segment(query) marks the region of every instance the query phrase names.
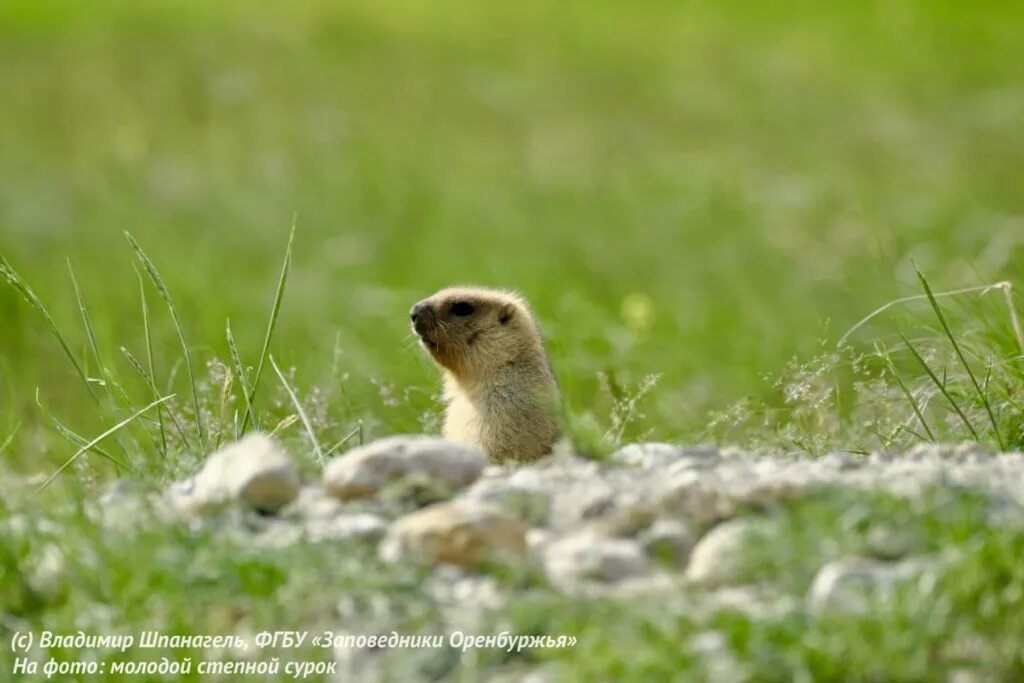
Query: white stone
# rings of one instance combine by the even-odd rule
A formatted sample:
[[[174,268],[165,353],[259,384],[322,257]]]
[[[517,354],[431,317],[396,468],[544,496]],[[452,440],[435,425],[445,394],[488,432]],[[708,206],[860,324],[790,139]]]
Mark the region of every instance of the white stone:
[[[663,562],[679,568],[685,567],[694,546],[694,537],[686,525],[676,520],[664,519],[658,519],[647,529],[641,533],[638,539],[645,549],[648,555],[657,561]]]
[[[737,511],[736,497],[727,493],[727,486],[716,471],[705,472],[694,470],[687,470],[660,484],[661,492],[658,505],[670,513],[680,515],[700,527],[706,527],[722,520],[731,518]]]
[[[558,540],[544,551],[545,566],[552,581],[565,587],[571,587],[579,581],[594,581],[612,583],[631,577],[649,573],[651,566],[639,544],[634,541],[626,539],[605,538],[587,531]]]
[[[277,441],[263,434],[254,433],[226,446],[208,457],[201,471],[191,479],[174,485],[171,490],[172,498],[179,506],[190,512],[201,512],[231,501],[241,501],[256,509],[266,512],[276,512],[296,498],[299,490],[299,478],[294,465]]]
[[[376,540],[382,538],[386,533],[388,526],[387,522],[379,516],[367,513],[348,513],[326,518],[313,518],[306,521],[305,525],[306,537],[311,541],[346,541],[360,539]]]
[[[748,578],[746,574],[747,568],[745,554],[750,543],[769,543],[774,531],[771,519],[756,517],[742,517],[719,524],[706,534],[697,544],[693,550],[686,574],[687,580],[707,586],[724,586],[745,583]]]
[[[292,519],[321,520],[331,518],[341,514],[346,510],[346,505],[334,497],[327,494],[323,487],[318,485],[303,486],[294,500],[285,508],[281,512],[281,516]]]
[[[551,512],[551,493],[537,486],[510,478],[486,477],[476,482],[465,494],[467,498],[495,505],[531,525],[547,525]]]
[[[389,485],[404,481],[456,491],[469,485],[479,477],[488,463],[486,455],[477,449],[430,436],[395,436],[382,439],[350,451],[330,461],[324,471],[324,486],[330,494],[344,500],[349,499],[372,497]]]
[[[406,515],[393,523],[381,548],[381,556],[388,561],[396,561],[408,557],[438,564],[450,564],[473,568],[487,558],[498,555],[523,556],[527,549],[525,525],[493,506],[461,500],[439,503]]]
[[[699,466],[712,463],[719,457],[718,449],[713,446],[680,446],[672,444],[652,442],[626,445],[612,454],[611,461],[643,468],[661,468],[684,461],[689,466]]]

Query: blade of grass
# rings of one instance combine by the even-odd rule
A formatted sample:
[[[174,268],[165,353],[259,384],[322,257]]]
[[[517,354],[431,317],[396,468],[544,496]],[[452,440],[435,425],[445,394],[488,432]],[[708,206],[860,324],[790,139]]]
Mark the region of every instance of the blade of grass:
[[[270,344],[279,315],[291,264],[294,239],[296,231],[297,220],[293,218],[292,224],[286,249],[285,256],[264,340],[259,362],[257,366],[247,403],[247,411],[242,424],[242,430],[243,434],[251,420],[259,429],[259,425],[250,409],[254,401],[265,363],[269,355]]]
[[[76,277],[71,262],[70,257],[66,261],[68,271],[91,352],[92,352],[97,368],[102,376],[106,379],[106,375],[103,362],[100,353],[99,346],[93,325]],[[109,397],[113,400],[113,395],[109,385],[105,380],[104,385],[107,391]]]
[[[172,391],[177,379],[177,376],[183,364],[183,359],[179,358],[172,364],[166,383],[166,390],[169,394]]]
[[[897,432],[905,432],[916,438],[917,440],[922,442],[926,440],[923,436],[908,426],[906,425],[901,425],[897,428]]]
[[[167,305],[183,351],[186,368],[190,381],[200,448],[205,449],[206,441],[201,409],[199,404],[197,384],[194,373],[189,349],[179,317],[168,289],[162,280],[155,265],[130,233],[125,230],[125,235],[150,278]]]
[[[125,347],[119,347],[122,354],[133,368],[142,378],[146,383],[153,395],[154,399],[160,397],[160,392],[154,380],[136,357]],[[173,411],[167,411],[179,437],[186,448],[191,448],[191,444],[182,425]],[[160,426],[162,439],[165,439],[164,426],[164,422],[162,417],[163,405],[157,407],[158,413],[158,425]],[[164,453],[166,456],[166,449]]]
[[[314,451],[319,463],[323,464],[325,459],[321,447],[306,413],[296,395],[290,386],[287,380],[274,360],[273,357],[268,355],[269,362],[279,378],[286,391],[291,399],[312,443]]]
[[[1007,281],[1000,284],[1009,313],[1012,327],[1021,353],[1024,354],[1024,331],[1013,299],[1012,290],[1012,284]]]
[[[292,414],[282,419],[274,428],[269,435],[274,436],[296,423],[299,419],[297,415]]]
[[[918,402],[900,376],[890,355],[880,344],[876,343],[876,352],[885,363],[889,372],[912,407],[915,415],[927,434],[929,439],[934,443],[935,437],[924,416],[921,410]]]
[[[148,375],[144,373],[143,376],[153,392],[154,398],[159,398],[159,393],[156,386],[154,357],[148,305],[144,284],[141,274],[133,264],[139,287],[140,302],[146,347],[148,368]],[[157,413],[161,442],[161,450],[163,458],[166,459],[167,453],[167,445],[166,428],[163,416],[164,409],[162,405],[157,407]],[[179,426],[179,434],[187,446],[188,442]],[[127,353],[126,349],[122,346],[122,352]],[[135,369],[140,370],[141,364]],[[129,361],[134,360],[129,357]]]
[[[77,447],[87,443],[86,439],[69,428],[53,415],[42,403],[38,388],[36,389],[35,400],[37,405],[43,413],[53,424],[58,433],[73,445]],[[94,446],[91,450],[114,464],[118,472],[122,469],[129,472],[133,469],[117,458],[106,450],[98,446]]]
[[[989,418],[996,441],[1001,451],[1005,451],[1005,444],[1002,438],[996,417],[987,394],[982,388],[961,349],[944,314],[939,305],[925,276],[915,264],[915,270],[927,296],[932,308],[940,322],[943,329],[985,408]]]
[[[10,445],[13,441],[21,427],[21,423],[17,422],[11,432],[0,445],[0,454],[2,454]]]
[[[353,438],[362,433],[362,421],[360,420],[356,427],[348,434],[328,449],[325,454],[325,458],[329,458]]]
[[[39,298],[25,280],[10,264],[4,256],[0,253],[0,275],[41,315],[92,398],[102,409],[102,404],[98,395],[94,392],[90,382],[82,366],[71,350],[65,338],[47,309]]]
[[[68,271],[90,350],[92,354],[115,418],[120,417],[118,408],[129,409],[131,405],[131,401],[123,387],[119,384],[116,377],[103,360],[95,329],[69,257],[66,261]],[[123,453],[127,456],[128,448],[121,442],[120,435],[116,435],[115,441]]]
[[[844,334],[836,344],[837,348],[842,347],[849,338],[859,329],[870,321],[891,308],[904,303],[927,300],[928,295],[913,295],[915,296],[902,297],[889,302],[880,307],[859,321]],[[938,293],[933,293],[935,298],[949,297],[978,292],[983,294],[997,287],[1002,287],[1005,283],[996,283],[996,284],[966,288]]]
[[[969,420],[955,400],[947,390],[945,382],[940,380],[919,352],[903,334],[902,332],[898,332],[903,342],[914,357],[950,404],[956,413],[967,428],[976,442],[981,440],[977,432]]]
[[[895,438],[899,432],[899,428],[896,429],[891,436],[885,436],[877,427],[871,426],[867,426],[867,431],[877,437],[882,445],[883,449],[889,450]]]
[[[221,389],[218,422],[218,429],[214,449],[219,448],[225,431],[225,422],[229,398],[232,396],[234,379],[233,373],[229,371],[224,373],[224,380]]]
[[[250,394],[251,390],[248,384],[243,364],[242,364],[235,340],[231,329],[230,320],[226,321],[226,337],[233,370],[236,379],[241,387],[243,398],[245,404],[246,416],[254,415]]]
[[[66,469],[77,460],[77,458],[87,451],[93,448],[102,441],[111,435],[116,433],[149,410],[174,397],[170,394],[151,403],[147,406],[137,411],[130,416],[121,421],[81,447],[71,457],[46,479],[36,492],[37,493],[44,489],[58,476]]]

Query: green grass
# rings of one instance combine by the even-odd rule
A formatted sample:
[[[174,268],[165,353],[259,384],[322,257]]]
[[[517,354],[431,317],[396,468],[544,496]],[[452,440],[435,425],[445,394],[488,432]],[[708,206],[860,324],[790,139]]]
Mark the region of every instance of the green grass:
[[[144,341],[124,229],[143,245],[173,298],[199,382],[211,358],[230,358],[222,330],[229,317],[244,361],[258,366],[269,297],[294,215],[299,226],[288,296],[276,326],[274,352],[282,366],[297,365],[299,385],[325,384],[337,349],[353,410],[366,417],[367,435],[418,430],[436,375],[409,341],[405,313],[412,302],[446,284],[464,281],[521,288],[540,315],[571,409],[609,431],[614,394],[602,388],[599,372],[630,392],[652,373],[661,378],[623,437],[698,438],[709,413],[746,398],[784,406],[764,375],[815,353],[820,339],[834,340],[868,312],[901,295],[919,293],[911,255],[940,291],[1021,278],[1018,177],[1024,158],[1016,61],[1017,8],[991,6],[971,11],[919,2],[896,13],[883,4],[746,10],[735,5],[650,3],[634,8],[604,1],[555,11],[536,2],[489,9],[430,3],[306,3],[254,13],[243,3],[93,3],[89,12],[56,1],[8,3],[3,11],[0,85],[13,96],[0,111],[0,126],[12,132],[0,153],[0,247],[38,293],[80,357],[89,336],[74,328],[79,313],[63,264],[71,257],[108,367],[123,371],[109,352],[122,344],[143,358]],[[32,392],[55,387],[52,409],[80,431],[96,431],[95,416],[35,313],[6,290],[0,292],[6,411],[24,425],[13,450],[19,463],[52,457],[53,435],[39,425]],[[151,324],[160,389],[182,355],[173,320],[154,306]],[[417,392],[409,408],[380,415],[380,388]],[[895,343],[891,319],[882,317],[851,340],[866,349],[880,335]],[[927,303],[894,309],[893,316],[926,315]],[[995,293],[953,306],[988,305]],[[192,396],[188,383],[173,387],[182,398]],[[911,339],[925,332],[902,320]],[[128,384],[136,403],[146,388]]]
[[[1024,661],[1018,647],[1024,628],[1020,613],[1024,575],[1015,557],[1024,547],[1020,528],[989,527],[987,500],[964,492],[934,491],[916,503],[877,496],[856,496],[840,491],[816,496],[771,513],[776,533],[771,542],[755,545],[747,558],[748,581],[771,599],[793,599],[793,606],[772,616],[756,618],[736,608],[709,609],[691,592],[637,599],[624,611],[620,600],[577,601],[539,591],[498,619],[496,627],[526,632],[587,634],[586,642],[570,653],[551,650],[529,655],[541,661],[554,661],[559,680],[592,680],[610,677],[616,680],[717,680],[689,645],[695,635],[712,630],[724,634],[727,654],[756,681],[944,681],[951,671],[962,670],[1000,681],[1017,680],[1024,672]],[[874,603],[867,614],[811,613],[803,604],[807,586],[820,564],[848,553],[872,556],[870,532],[882,527],[916,536],[915,553],[956,553],[938,585],[905,585],[893,599]]]
[[[493,570],[499,590],[516,594],[517,599],[476,626],[482,632],[577,637],[576,647],[509,652],[492,648],[461,656],[454,650],[380,652],[383,669],[395,680],[409,680],[415,671],[462,680],[487,680],[498,672],[543,667],[558,680],[715,680],[690,639],[709,630],[723,633],[728,655],[760,681],[869,681],[944,681],[953,670],[973,671],[999,681],[1018,680],[1024,671],[1019,643],[1024,634],[1024,573],[1019,562],[1024,536],[1020,525],[992,524],[992,501],[978,495],[946,489],[932,491],[915,501],[832,490],[767,512],[774,530],[772,542],[753,546],[745,560],[749,579],[767,598],[789,600],[792,607],[757,618],[739,608],[710,608],[695,590],[631,598],[626,609],[620,599],[582,599],[561,594],[532,572]],[[301,542],[272,550],[226,533],[216,518],[198,529],[161,521],[141,508],[117,526],[117,535],[96,521],[96,506],[89,502],[62,507],[43,516],[37,511],[19,514],[19,523],[6,529],[0,552],[0,592],[8,622],[61,632],[121,632],[152,629],[170,633],[254,634],[265,628],[321,632],[447,634],[461,626],[444,615],[444,603],[423,590],[424,573],[417,567],[382,565],[371,545]],[[847,554],[873,555],[873,531],[897,531],[911,538],[911,552],[946,556],[949,564],[938,584],[911,583],[864,615],[815,614],[804,607],[805,588],[820,564]],[[239,654],[192,650],[147,650],[136,647],[125,652],[100,650],[100,661],[155,661],[164,656],[200,660]],[[67,562],[59,580],[46,582],[33,573],[38,560],[57,547]],[[308,645],[295,651],[264,650],[259,656],[323,660],[326,653]],[[51,653],[69,661],[82,655],[72,647]],[[6,647],[0,655],[0,665],[7,669],[14,660]],[[268,523],[252,516],[246,526],[256,531]]]
[[[310,474],[318,458],[388,433],[438,431],[438,374],[415,345],[406,318],[410,304],[444,285],[467,282],[520,289],[539,316],[564,394],[566,425],[579,450],[597,458],[621,442],[642,439],[733,442],[753,447],[806,451],[899,449],[920,441],[974,439],[1009,449],[1024,448],[1024,344],[1018,320],[1024,258],[1019,30],[1024,8],[999,2],[967,7],[944,2],[760,5],[733,3],[589,3],[300,2],[256,9],[238,0],[129,3],[12,0],[0,6],[0,272],[0,475],[57,476],[37,498],[0,511],[30,515],[53,537],[3,531],[0,617],[51,627],[226,631],[241,623],[310,629],[327,619],[319,588],[368,596],[381,589],[408,603],[409,629],[434,625],[435,607],[414,593],[418,578],[305,545],[277,555],[237,548],[214,529],[193,532],[160,523],[128,544],[105,538],[91,520],[60,502],[93,498],[108,479],[129,473],[154,487],[193,472],[204,455],[254,426],[277,431]],[[1019,586],[1020,535],[1003,529],[962,535],[958,520],[942,515],[926,535],[966,550],[942,595],[962,617],[936,621],[920,603],[900,601],[871,623],[786,620],[761,626],[722,617],[735,655],[773,680],[858,679],[915,680],[948,639],[978,634],[997,678],[1021,677],[1019,595],[998,586]],[[676,668],[701,676],[697,657],[677,643],[707,626],[686,617],[686,600],[662,608],[574,602],[545,589],[508,618],[525,631],[551,613],[587,647],[551,657],[584,673],[645,681]],[[71,578],[56,595],[39,595],[25,579],[48,541],[76,557]],[[797,577],[818,557],[794,530],[762,563]],[[788,509],[788,518],[824,531],[849,505]],[[935,519],[934,509],[909,513],[888,502],[870,514],[889,520]],[[466,675],[492,671],[493,660],[482,656]],[[970,500],[952,508],[977,521]],[[429,665],[451,674],[447,654]],[[871,641],[873,627],[893,638]]]

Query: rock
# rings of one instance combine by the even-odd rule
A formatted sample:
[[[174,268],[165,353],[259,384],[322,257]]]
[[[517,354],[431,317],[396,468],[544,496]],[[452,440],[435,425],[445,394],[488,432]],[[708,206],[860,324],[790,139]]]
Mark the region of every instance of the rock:
[[[439,605],[444,606],[450,610],[454,608],[469,608],[473,610],[497,610],[506,603],[495,577],[471,573],[462,568],[451,565],[443,565],[438,567],[428,579],[424,587],[426,593]]]
[[[254,433],[221,449],[208,457],[201,471],[191,479],[173,486],[170,493],[177,506],[189,512],[203,512],[231,501],[241,501],[260,511],[274,513],[295,499],[299,490],[299,478],[294,465],[277,442],[264,434]]]
[[[304,539],[310,542],[364,540],[379,540],[386,532],[389,523],[381,516],[353,508],[326,493],[320,485],[303,486],[294,501],[280,511],[279,518],[282,523],[272,525],[263,533],[277,546],[289,545]]]
[[[281,510],[281,517],[298,520],[318,520],[329,519],[345,512],[346,506],[336,498],[327,494],[321,485],[302,486],[297,496],[287,507]]]
[[[263,549],[274,550],[285,549],[301,542],[305,536],[302,526],[287,521],[272,519],[267,523],[257,528],[247,528],[236,519],[231,521],[229,533],[233,535],[237,542],[254,544]]]
[[[393,523],[381,548],[382,558],[394,562],[407,556],[435,563],[452,564],[470,568],[478,566],[482,561],[493,555],[524,555],[527,547],[525,525],[494,506],[460,500],[435,504],[407,515]]]
[[[548,526],[559,529],[568,529],[582,521],[594,519],[618,507],[621,486],[615,486],[607,479],[605,470],[596,462],[560,454],[537,463],[514,468],[506,467],[490,470],[466,492],[466,497],[493,503],[531,524]],[[624,477],[635,473],[623,470]]]
[[[542,526],[547,524],[551,513],[551,494],[537,486],[509,478],[495,478],[480,479],[466,493],[466,498],[497,506],[531,526]]]
[[[612,583],[631,577],[647,573],[652,569],[639,544],[632,540],[604,538],[589,532],[582,532],[562,539],[550,545],[544,553],[544,563],[549,576],[554,583],[571,588],[581,581],[594,581]]]
[[[606,597],[628,601],[670,595],[675,595],[685,590],[686,586],[679,576],[662,571],[653,571],[626,577],[615,583],[598,583],[582,584],[572,587],[572,592],[585,596],[594,597]]]
[[[836,451],[828,454],[822,458],[822,464],[841,471],[855,469],[860,467],[865,463],[863,458],[852,453],[843,451]]]
[[[549,530],[540,528],[529,528],[526,534],[527,545],[531,552],[542,548],[550,542],[553,534]]]
[[[873,557],[884,560],[893,561],[903,558],[923,546],[923,540],[914,529],[904,527],[887,525],[875,525],[869,530],[865,539],[868,550]]]
[[[938,578],[938,563],[921,558],[906,560],[896,563],[889,563],[857,557],[836,560],[825,565],[820,569],[813,580],[807,596],[808,605],[813,613],[834,612],[854,614],[868,614],[876,602],[891,600],[899,587],[915,581],[920,587],[922,581],[933,584]]]
[[[648,555],[661,563],[672,567],[681,568],[685,567],[694,545],[694,537],[686,525],[676,520],[658,519],[645,531],[641,533],[638,539]]]
[[[312,542],[329,541],[370,540],[378,540],[384,536],[388,527],[387,522],[379,516],[367,513],[352,513],[323,518],[314,518],[307,520],[304,526],[307,538]]]
[[[954,463],[974,463],[991,459],[997,455],[997,451],[988,446],[974,442],[961,442],[963,443],[947,444],[923,443],[917,444],[900,457],[905,460],[923,461],[936,460]]]
[[[612,454],[611,458],[613,462],[644,468],[661,468],[678,463],[690,466],[705,466],[713,464],[720,454],[715,446],[693,446],[685,447],[664,443],[643,443],[624,446]]]
[[[386,487],[398,483],[414,484],[437,489],[448,494],[468,486],[479,477],[488,463],[486,455],[474,448],[430,436],[396,436],[379,440],[352,450],[328,463],[324,471],[324,486],[330,494],[342,500],[373,497]]]
[[[707,586],[725,586],[746,583],[754,578],[751,574],[751,568],[746,560],[748,548],[754,544],[770,543],[775,531],[772,519],[761,517],[742,517],[722,523],[715,527],[700,540],[693,550],[686,575],[689,581]]]
[[[663,466],[677,460],[681,455],[681,449],[676,445],[665,443],[639,443],[626,445],[614,452],[611,456],[611,461],[626,465],[641,467],[648,467]]]
[[[678,474],[663,485],[664,490],[660,497],[659,506],[672,515],[678,515],[693,522],[699,527],[708,527],[718,522],[731,518],[737,511],[737,501],[725,491],[717,474],[688,470]]]

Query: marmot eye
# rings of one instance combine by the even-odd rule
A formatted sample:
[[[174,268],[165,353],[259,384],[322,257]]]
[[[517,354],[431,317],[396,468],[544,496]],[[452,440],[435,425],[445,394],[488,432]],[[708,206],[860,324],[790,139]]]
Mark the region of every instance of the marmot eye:
[[[462,317],[471,315],[474,311],[473,305],[463,300],[452,305],[451,312],[453,315]]]

